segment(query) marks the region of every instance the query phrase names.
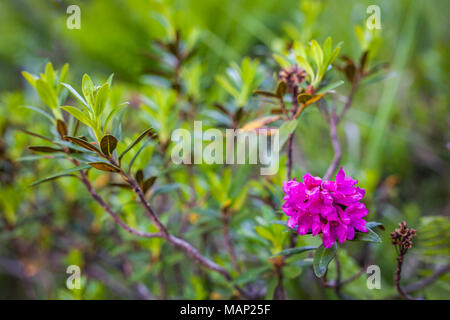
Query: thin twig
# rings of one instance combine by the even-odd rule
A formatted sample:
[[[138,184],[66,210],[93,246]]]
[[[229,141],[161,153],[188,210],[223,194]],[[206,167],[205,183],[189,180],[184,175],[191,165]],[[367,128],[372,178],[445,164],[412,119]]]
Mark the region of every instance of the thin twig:
[[[445,265],[444,265],[436,269],[432,275],[419,281],[404,288],[404,292],[409,293],[411,293],[419,290],[431,284],[435,281],[442,275],[450,271],[450,263]]]
[[[404,291],[400,284],[402,267],[403,263],[404,254],[402,251],[399,256],[397,258],[397,267],[396,269],[394,281],[396,290],[397,290],[401,297],[406,300],[413,300],[413,298],[411,297],[405,292]]]

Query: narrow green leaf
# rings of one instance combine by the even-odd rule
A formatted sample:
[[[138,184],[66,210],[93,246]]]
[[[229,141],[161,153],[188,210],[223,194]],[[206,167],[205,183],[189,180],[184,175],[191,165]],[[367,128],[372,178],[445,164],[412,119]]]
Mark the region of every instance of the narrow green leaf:
[[[332,261],[336,254],[337,250],[337,243],[335,242],[331,248],[324,248],[322,244],[316,251],[313,260],[313,267],[315,275],[320,278],[324,275],[327,269],[330,262]]]
[[[153,128],[149,128],[139,135],[139,137],[132,142],[121,154],[119,157],[119,162],[125,154],[129,151],[138,143],[144,138],[148,135],[149,136],[152,138],[154,138],[156,137],[156,133],[154,132]]]
[[[299,65],[308,73],[312,80],[314,77],[314,71],[312,67],[309,63],[305,58],[301,56],[297,56],[296,58]]]
[[[96,126],[94,121],[93,121],[85,114],[80,110],[74,107],[70,106],[62,106],[61,108],[69,113],[81,122],[90,127],[91,127],[94,131]]]
[[[48,119],[53,123],[56,124],[56,122],[54,116],[39,108],[32,106],[23,106],[23,107],[34,111],[37,112],[42,115]]]
[[[42,100],[49,108],[53,109],[57,109],[58,105],[58,100],[53,88],[45,81],[41,79],[37,79],[35,83],[37,92]]]
[[[317,94],[325,93],[330,91],[342,85],[344,82],[343,80],[339,80],[339,81],[334,82],[327,85],[323,87],[319,90],[318,90]]]
[[[99,116],[102,114],[109,96],[110,92],[109,84],[107,83],[106,83],[100,87],[97,92],[95,99],[95,111],[97,116]]]
[[[114,73],[112,73],[108,78],[106,82],[110,85],[108,86],[111,87],[113,78],[114,77]]]
[[[364,241],[369,242],[380,243],[382,242],[380,237],[375,232],[370,229],[368,229],[368,232],[357,232],[354,240],[359,241]]]
[[[90,105],[93,109],[94,107],[94,86],[92,81],[88,74],[84,74],[82,80],[82,92],[89,106]]]
[[[122,103],[117,106],[112,110],[111,110],[106,119],[103,125],[103,132],[105,133],[107,129],[109,123],[115,114],[122,108],[128,105],[129,103],[127,102],[123,102],[125,103]]]
[[[156,176],[153,176],[148,179],[144,181],[143,185],[143,189],[144,193],[148,191],[153,185],[155,182],[157,178]]]
[[[39,79],[38,77],[32,74],[25,71],[22,71],[22,74],[23,76],[32,87],[36,88],[36,80]]]
[[[66,125],[64,121],[58,119],[57,122],[57,130],[61,138],[64,139],[64,137],[68,134],[68,130]]]
[[[83,107],[87,108],[87,110],[92,111],[92,110],[85,100],[84,99],[73,87],[68,84],[64,83],[62,83],[63,86],[67,88],[76,99],[81,103]]]
[[[41,183],[49,181],[56,179],[60,177],[66,176],[70,176],[72,173],[77,172],[81,170],[87,169],[90,167],[87,165],[82,165],[77,167],[64,170],[61,171],[57,173],[47,177],[34,182],[29,186],[35,186]]]
[[[261,90],[256,90],[255,89],[254,94],[259,95],[260,95],[270,98],[275,98],[278,96],[275,93],[267,91]]]
[[[322,49],[316,40],[312,40],[311,43],[311,53],[314,60],[318,68],[321,68],[323,64],[323,53]]]
[[[68,140],[84,148],[97,153],[100,155],[102,155],[102,153],[97,147],[86,141],[82,139],[74,137],[69,136],[65,136],[66,140]]]
[[[52,63],[48,62],[46,65],[45,70],[45,77],[48,84],[52,87],[54,86],[55,82],[55,74],[54,69]]]
[[[282,251],[272,256],[273,257],[283,255],[290,255],[297,254],[308,251],[317,249],[319,247],[313,246],[305,246],[303,247],[289,248]]]
[[[289,68],[290,64],[288,60],[279,54],[273,54],[273,57],[283,69]]]

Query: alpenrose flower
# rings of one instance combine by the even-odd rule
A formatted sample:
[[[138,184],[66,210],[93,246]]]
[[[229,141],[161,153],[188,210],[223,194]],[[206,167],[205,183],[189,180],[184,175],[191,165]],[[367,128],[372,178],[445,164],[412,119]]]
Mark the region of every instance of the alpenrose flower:
[[[367,215],[369,211],[361,201],[365,194],[365,190],[355,186],[358,181],[346,176],[344,171],[341,167],[335,178],[335,181],[324,181],[320,178],[307,174],[303,176],[303,182],[299,182],[294,179],[283,183],[283,188],[285,195],[283,199],[284,203],[282,207],[286,215],[290,217],[287,224],[292,229],[297,229],[298,234],[304,235],[310,232],[314,236],[322,233],[323,245],[326,248],[331,248],[337,239],[341,244],[345,241],[354,239],[355,235],[355,230],[362,232],[368,232],[366,225],[366,221],[362,218]]]

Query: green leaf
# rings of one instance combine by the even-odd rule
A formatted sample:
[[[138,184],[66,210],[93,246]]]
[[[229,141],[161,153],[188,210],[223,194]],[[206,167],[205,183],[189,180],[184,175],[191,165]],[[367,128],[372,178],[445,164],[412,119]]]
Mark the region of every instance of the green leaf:
[[[381,243],[382,242],[380,237],[375,232],[368,228],[368,232],[357,232],[354,240],[359,241],[373,242],[377,243]]]
[[[106,119],[103,126],[103,132],[106,132],[107,128],[108,125],[111,120],[116,113],[122,108],[129,104],[128,102],[125,102],[118,105],[112,110],[111,110]]]
[[[290,65],[289,61],[285,58],[279,54],[275,54],[277,53],[273,54],[273,58],[276,60],[281,67],[281,68],[285,69],[289,67]]]
[[[277,83],[276,90],[276,96],[280,98],[282,98],[285,94],[287,89],[287,85],[285,81],[280,81]]]
[[[384,225],[380,222],[371,221],[366,223],[366,228],[368,228],[372,230],[377,227],[378,227],[383,230],[385,230]]]
[[[181,184],[177,183],[172,183],[167,185],[159,187],[160,188],[155,188],[154,192],[152,193],[151,200],[152,200],[159,194],[161,194],[175,191],[176,190],[181,188],[182,187]]]
[[[32,74],[25,71],[22,71],[22,74],[25,79],[29,82],[29,84],[35,88],[36,88],[36,80],[39,79],[38,77]]]
[[[90,107],[84,99],[73,87],[68,84],[64,83],[62,83],[63,86],[67,88],[76,99],[81,103],[83,107],[88,108],[86,109],[92,112],[92,110]]]
[[[45,77],[48,84],[52,87],[54,86],[55,82],[55,73],[53,67],[53,66],[49,61],[46,65],[45,70]]]
[[[88,74],[84,74],[82,80],[82,92],[89,106],[94,107],[94,86],[92,81]]]
[[[311,53],[314,60],[318,68],[322,68],[323,62],[323,53],[322,49],[316,40],[312,40],[311,43]]]
[[[36,152],[51,153],[59,152],[63,152],[63,150],[61,149],[57,149],[52,147],[44,146],[30,146],[29,149]]]
[[[100,143],[100,145],[102,152],[106,155],[111,155],[112,153],[115,149],[117,145],[118,141],[114,136],[108,134],[103,137]]]
[[[336,254],[337,250],[337,243],[335,242],[331,248],[324,248],[322,244],[316,251],[313,260],[313,267],[315,275],[320,278],[324,275],[327,269],[330,262],[332,261]]]
[[[224,77],[220,75],[218,76],[216,76],[216,81],[231,95],[236,99],[239,97],[239,93],[228,80]]]
[[[61,138],[63,138],[68,134],[68,130],[66,125],[64,121],[58,119],[57,122],[57,130]]]
[[[334,82],[327,85],[321,88],[317,93],[318,94],[325,93],[330,91],[342,85],[344,82],[343,80],[339,80],[339,81]]]
[[[296,58],[299,65],[308,73],[312,80],[314,77],[314,71],[312,67],[309,63],[305,58],[301,56],[297,56]]]
[[[100,155],[102,155],[102,153],[97,147],[86,141],[82,139],[74,137],[69,136],[65,136],[66,140],[67,140],[76,144],[84,148],[97,153]]]
[[[44,103],[50,108],[54,110],[58,108],[58,102],[57,97],[52,87],[45,81],[41,79],[37,79],[35,83],[37,92]]]
[[[255,269],[251,269],[243,273],[233,280],[233,284],[237,285],[241,285],[250,282],[259,278],[261,274],[262,274],[270,269],[270,265],[266,265]]]
[[[129,151],[138,143],[145,137],[148,135],[149,136],[152,138],[154,138],[156,137],[156,133],[154,132],[153,128],[149,128],[139,135],[137,139],[136,139],[123,151],[119,157],[119,162],[120,162],[124,155]]]
[[[62,85],[62,83],[65,79],[67,75],[69,67],[69,64],[67,63],[65,63],[63,67],[61,69],[60,74],[58,80],[59,84]]]
[[[100,162],[89,162],[88,164],[93,167],[99,170],[109,172],[120,172],[120,168],[106,162],[98,161]]]
[[[297,127],[298,123],[297,119],[294,119],[283,123],[280,128],[278,133],[279,135],[279,151],[281,151],[284,145],[288,139],[290,135],[294,132]]]
[[[60,177],[67,176],[71,176],[72,173],[82,170],[87,169],[90,167],[87,165],[83,165],[73,168],[64,170],[52,175],[34,182],[29,186],[35,186],[41,183],[49,181],[56,179]]]
[[[153,176],[144,181],[142,189],[143,189],[144,193],[148,191],[153,185],[155,182],[157,178],[156,176]]]
[[[255,89],[254,94],[259,95],[260,95],[270,98],[275,98],[278,96],[275,93],[263,90],[256,90]]]
[[[323,46],[324,60],[325,61],[329,60],[328,59],[331,55],[332,45],[332,41],[331,37],[328,37],[325,41]]]
[[[25,106],[23,107],[34,111],[39,113],[49,119],[52,123],[56,123],[55,118],[51,115],[45,111],[39,108],[32,106]]]
[[[90,127],[91,127],[94,131],[96,126],[94,121],[89,118],[88,115],[85,114],[80,110],[74,107],[70,106],[62,106],[61,108],[69,113],[81,122]]]
[[[282,251],[272,256],[273,257],[283,255],[290,255],[297,254],[308,251],[318,249],[318,247],[314,246],[305,246],[303,247],[289,248]]]
[[[109,87],[111,87],[113,78],[114,77],[114,73],[112,73],[108,78],[106,82],[108,83]]]
[[[109,96],[110,92],[109,84],[107,83],[106,83],[100,87],[97,92],[95,99],[95,112],[98,117],[102,114]]]
[[[297,96],[297,101],[302,104],[306,103],[306,102],[312,98],[312,95],[306,93],[302,93]]]

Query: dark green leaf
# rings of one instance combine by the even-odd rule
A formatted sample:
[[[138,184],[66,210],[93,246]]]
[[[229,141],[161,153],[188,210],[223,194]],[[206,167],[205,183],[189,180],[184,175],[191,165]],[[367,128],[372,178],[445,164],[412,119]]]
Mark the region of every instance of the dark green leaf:
[[[120,172],[120,168],[106,162],[98,161],[100,162],[89,162],[88,164],[93,167],[99,170],[109,172]]]
[[[377,227],[381,229],[381,230],[385,230],[385,229],[382,223],[380,222],[371,221],[366,223],[366,228],[368,228],[372,230]]]
[[[255,89],[254,94],[264,96],[270,98],[275,98],[278,96],[275,93],[267,91],[261,90],[256,90]]]
[[[136,180],[141,187],[142,189],[143,181],[144,177],[143,172],[140,168],[136,173],[135,178],[136,176]]]
[[[57,122],[57,130],[61,138],[64,139],[64,138],[68,133],[67,127],[64,121],[58,119]]]
[[[61,149],[57,149],[52,147],[44,146],[30,146],[29,149],[36,152],[51,153],[59,152],[63,152],[63,150]]]
[[[148,191],[153,185],[157,178],[156,176],[153,176],[148,179],[144,181],[143,185],[143,189],[144,193]]]
[[[102,152],[106,155],[111,155],[112,153],[115,149],[117,145],[118,141],[114,136],[107,134],[102,139],[100,143],[101,148]]]
[[[306,102],[312,98],[312,95],[306,94],[307,93],[302,93],[297,96],[297,101],[302,104]]]
[[[359,241],[373,242],[377,243],[381,243],[382,242],[380,237],[373,231],[371,229],[367,229],[370,231],[366,232],[357,232],[354,240]]]
[[[66,140],[68,140],[86,149],[96,152],[101,155],[102,154],[100,150],[95,146],[88,142],[82,139],[74,137],[69,136],[65,136]]]
[[[285,81],[279,81],[277,84],[276,91],[276,95],[277,97],[282,98],[285,94],[287,89],[287,85]]]
[[[313,260],[313,267],[315,275],[320,278],[324,275],[327,269],[330,262],[332,261],[336,254],[337,248],[337,243],[335,242],[331,248],[324,248],[322,244],[316,251]]]

